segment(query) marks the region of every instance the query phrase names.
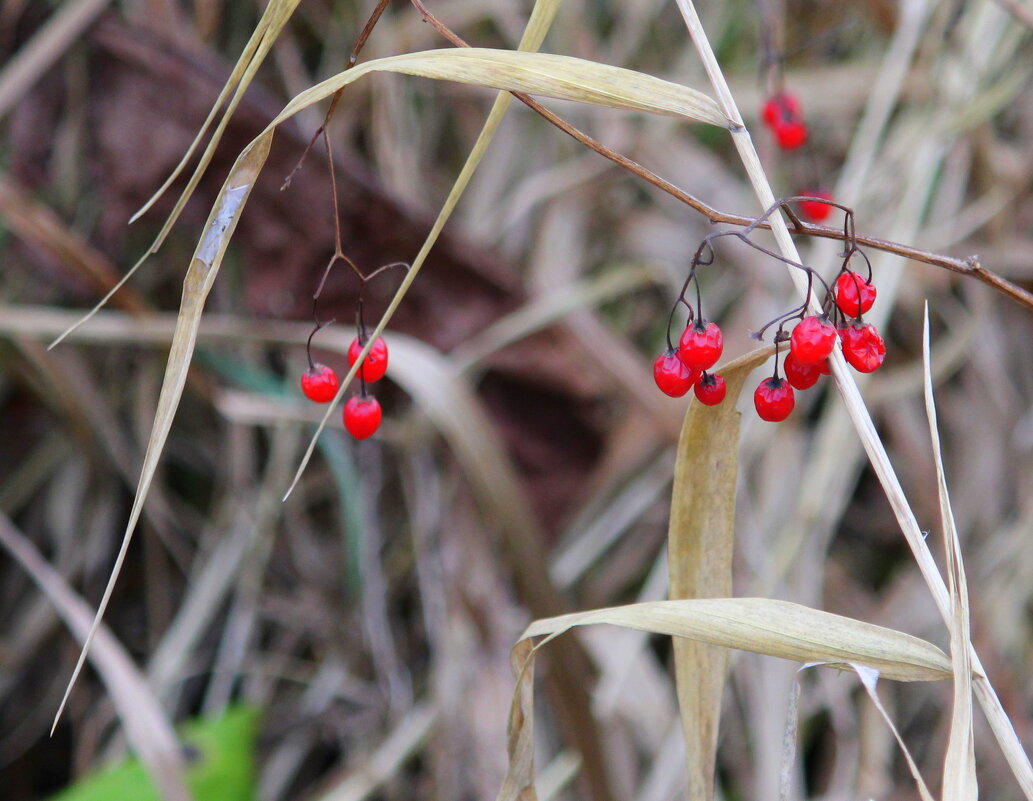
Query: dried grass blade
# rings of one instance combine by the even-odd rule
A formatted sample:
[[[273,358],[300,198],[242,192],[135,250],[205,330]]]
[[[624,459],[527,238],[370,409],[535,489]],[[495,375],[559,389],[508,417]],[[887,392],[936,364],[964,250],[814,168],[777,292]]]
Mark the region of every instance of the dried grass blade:
[[[532,52],[471,48],[450,48],[418,52],[370,61],[338,74],[295,97],[269,126],[275,126],[302,110],[330,96],[363,75],[373,72],[392,72],[596,105],[701,121],[721,127],[728,127],[730,121],[720,111],[715,101],[702,92],[643,73],[568,56]]]
[[[217,199],[184,281],[183,296],[155,417],[144,458],[142,471],[122,543],[95,617],[55,718],[54,727],[58,721],[85,660],[106,608],[126,555],[184,388],[206,299],[217,274],[230,239],[249,195],[268,155],[273,134],[269,133],[259,138],[238,158]]]
[[[761,598],[722,598],[647,602],[570,614],[531,623],[520,638],[547,636],[550,640],[576,626],[605,623],[648,632],[689,638],[702,642],[802,662],[818,662],[840,665],[860,664],[874,669],[887,678],[903,681],[923,681],[942,680],[951,676],[951,662],[939,648],[912,635],[786,601]]]
[[[734,404],[749,373],[769,358],[775,349],[768,347],[757,350],[718,369],[727,384],[727,402],[712,408],[692,400],[687,411],[679,439],[675,466],[668,540],[669,597],[673,600],[729,597],[732,593],[732,557],[734,537],[740,414]],[[714,778],[719,720],[728,660],[728,649],[677,637],[673,642],[677,691],[686,745],[689,797],[706,801],[714,797]]]
[[[48,347],[53,348],[79,327],[90,320],[127,282],[152,254],[157,252],[205,173],[228,123],[247,89],[283,27],[301,0],[271,0],[204,123],[182,159],[156,193],[130,219],[131,223],[145,213],[163,195],[184,169],[223,105],[230,98],[222,117],[190,179],[155,239],[147,250],[90,310],[56,338]]]
[[[109,694],[125,729],[128,740],[167,801],[188,801],[191,797],[186,785],[179,743],[172,726],[146,681],[116,638],[104,627],[96,632],[96,644],[91,659]],[[0,543],[22,566],[46,595],[75,637],[85,640],[90,629],[91,613],[87,604],[67,584],[62,576],[47,563],[30,541],[23,536],[5,515],[0,512]]]
[[[923,332],[924,396],[936,469],[938,492],[952,614],[949,621],[951,658],[954,670],[953,706],[948,745],[945,758],[942,791],[943,801],[974,801],[979,797],[975,767],[972,698],[972,675],[970,649],[970,615],[967,586],[959,540],[945,477],[932,384],[928,308],[926,303]]]
[[[539,649],[575,626],[603,623],[656,633],[805,662],[819,662],[834,667],[882,675],[904,681],[935,680],[950,678],[951,662],[936,646],[908,634],[783,601],[753,598],[725,598],[650,602],[590,611],[535,621],[526,629],[511,653],[517,680],[509,720],[509,766],[497,801],[536,801],[537,795],[534,787],[533,688],[534,657]],[[530,639],[541,636],[545,638],[532,647]]]

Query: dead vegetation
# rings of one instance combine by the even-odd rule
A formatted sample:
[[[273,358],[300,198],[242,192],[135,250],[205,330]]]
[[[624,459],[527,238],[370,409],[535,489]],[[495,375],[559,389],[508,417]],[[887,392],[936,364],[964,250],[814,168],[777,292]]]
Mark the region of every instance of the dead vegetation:
[[[492,92],[446,81],[376,73],[348,85],[331,124],[345,251],[365,269],[399,259],[417,264],[388,328],[393,358],[383,435],[359,447],[342,436],[336,412],[288,500],[283,502],[319,417],[297,395],[312,292],[334,244],[329,174],[317,148],[286,191],[280,191],[327,107],[313,104],[263,135],[289,99],[340,72],[373,5],[274,2],[262,13],[247,3],[72,0],[59,8],[10,0],[0,5],[0,108],[5,146],[0,201],[5,265],[0,316],[0,544],[4,544],[0,684],[0,763],[8,798],[43,798],[132,746],[175,798],[182,768],[169,722],[218,713],[235,701],[260,708],[255,799],[472,798],[513,797],[525,788],[536,743],[539,798],[641,799],[771,797],[781,785],[792,798],[913,798],[916,786],[891,730],[865,691],[880,672],[878,697],[935,796],[974,799],[972,751],[983,796],[1013,798],[1032,789],[1007,723],[1030,744],[1030,452],[1030,312],[984,285],[936,267],[872,252],[881,296],[871,316],[888,335],[888,365],[855,392],[847,380],[808,393],[787,423],[708,419],[655,392],[648,368],[691,255],[712,223],[512,102],[470,183],[455,181],[484,124]],[[754,162],[746,134],[660,115],[550,99],[541,103],[588,134],[717,209],[750,217],[771,201],[820,181],[856,210],[859,232],[981,265],[1026,292],[1031,285],[1033,88],[1027,6],[1016,3],[700,4],[702,28],[690,42],[691,4],[542,2],[536,13],[559,10],[541,50],[643,72],[701,91],[733,128],[739,109],[760,153]],[[194,165],[130,228],[125,223],[180,162],[257,24],[283,24],[168,239],[108,307],[53,351],[45,348],[149,248]],[[724,326],[729,360],[752,350],[748,332],[797,301],[784,270],[749,249],[728,244],[706,276],[707,303]],[[814,130],[807,158],[784,159],[757,125],[762,24],[785,35],[787,82],[801,96]],[[528,8],[440,1],[429,10],[476,48],[517,49]],[[378,22],[358,63],[450,46],[408,3],[395,3]],[[142,516],[93,653],[52,739],[46,736],[78,655],[78,642],[103,591],[134,506]],[[523,672],[506,736],[516,668],[536,637],[574,623],[541,619],[598,608],[587,619],[632,627],[586,626],[547,645],[538,706]],[[357,286],[342,269],[332,273],[322,305],[343,323],[318,337],[324,359],[343,366]],[[960,549],[950,540],[923,393],[923,319],[926,300],[943,462]],[[182,331],[171,360],[185,385],[179,401],[165,372],[188,264],[202,285],[191,369]],[[796,238],[804,262],[835,270],[837,241]],[[968,636],[1007,716],[995,713],[987,680],[924,681],[969,673]],[[736,597],[719,613],[658,605],[670,598]],[[510,89],[519,65],[509,59],[469,82]],[[460,57],[452,51],[408,69],[444,79]],[[857,665],[862,680],[830,670],[796,671],[801,660]],[[459,202],[433,249],[425,246],[450,192]],[[369,298],[377,318],[392,303],[397,277]],[[789,703],[799,702],[796,759],[785,736]],[[171,426],[163,451],[150,432],[160,408]],[[730,90],[703,68],[712,42]],[[156,472],[145,505],[137,481],[148,462]],[[245,173],[247,207],[224,205]],[[210,209],[235,235],[209,237]],[[768,247],[794,248],[778,221]]]

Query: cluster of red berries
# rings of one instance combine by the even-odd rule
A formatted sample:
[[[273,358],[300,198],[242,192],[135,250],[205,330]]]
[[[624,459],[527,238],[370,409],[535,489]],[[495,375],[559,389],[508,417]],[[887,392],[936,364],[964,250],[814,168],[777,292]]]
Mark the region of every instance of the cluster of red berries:
[[[726,393],[725,380],[720,374],[706,372],[718,361],[723,351],[723,334],[717,324],[699,319],[694,323],[690,321],[680,338],[678,348],[670,347],[654,360],[654,379],[661,391],[672,397],[683,397],[691,388],[700,403],[713,406],[721,403]]]
[[[841,325],[837,326],[829,313],[803,317],[788,336],[790,348],[783,365],[785,378],[780,378],[776,372],[774,376],[764,379],[754,392],[755,408],[762,419],[775,422],[783,420],[791,413],[795,404],[794,390],[804,390],[813,386],[821,376],[829,374],[828,358],[839,338],[845,360],[860,373],[871,373],[882,365],[886,351],[884,340],[872,324],[864,323],[861,316],[870,309],[876,299],[876,289],[869,279],[853,271],[843,270],[836,280],[833,295],[835,305],[840,313]],[[775,342],[785,341],[781,326]]]
[[[360,440],[367,439],[378,430],[382,417],[382,410],[379,402],[366,391],[366,384],[378,381],[385,375],[388,364],[388,348],[383,339],[377,338],[357,372],[361,383],[361,395],[351,397],[344,405],[343,414],[344,426],[352,436]],[[301,376],[301,388],[306,397],[317,403],[326,403],[335,399],[339,386],[337,374],[331,367],[317,363],[313,363],[310,358],[310,368]],[[349,367],[355,364],[367,341],[364,330],[361,337],[357,336],[350,345],[347,355]]]
[[[870,373],[882,366],[886,351],[885,344],[875,327],[862,319],[874,304],[877,292],[871,280],[870,264],[867,277],[848,268],[851,258],[858,254],[868,262],[853,236],[853,213],[847,210],[846,234],[848,246],[841,269],[832,288],[812,270],[794,262],[789,263],[808,273],[808,298],[815,279],[826,289],[821,314],[809,315],[806,303],[768,323],[754,336],[759,339],[765,330],[777,323],[776,346],[788,341],[789,348],[784,360],[784,378],[779,375],[777,348],[774,374],[761,382],[754,392],[755,409],[763,420],[775,422],[783,420],[793,411],[795,403],[794,391],[807,389],[815,385],[821,376],[830,373],[828,358],[839,341],[846,361],[859,372]],[[771,253],[748,239],[748,232],[760,224],[765,215],[742,232],[725,232],[713,234],[704,239],[693,258],[690,273],[672,310],[668,328],[668,348],[654,360],[654,379],[661,391],[672,397],[682,397],[693,387],[698,401],[707,405],[718,405],[726,395],[725,381],[719,374],[707,372],[719,359],[723,349],[723,335],[718,325],[703,318],[696,270],[700,266],[712,263],[714,256],[712,241],[721,236],[734,236],[760,250]],[[685,305],[689,313],[689,319],[675,349],[670,340],[670,326],[679,304]],[[684,297],[693,281],[697,288],[695,309]],[[794,320],[799,320],[789,333],[785,327]]]
[[[809,131],[803,116],[801,104],[798,97],[793,93],[783,90],[767,98],[762,108],[761,116],[764,123],[770,130],[775,141],[782,150],[789,151],[799,150],[809,139]],[[821,222],[827,219],[832,212],[833,206],[822,201],[832,201],[832,195],[827,191],[817,188],[812,188],[800,193],[812,199],[804,199],[799,202],[800,210],[804,217],[813,222]]]

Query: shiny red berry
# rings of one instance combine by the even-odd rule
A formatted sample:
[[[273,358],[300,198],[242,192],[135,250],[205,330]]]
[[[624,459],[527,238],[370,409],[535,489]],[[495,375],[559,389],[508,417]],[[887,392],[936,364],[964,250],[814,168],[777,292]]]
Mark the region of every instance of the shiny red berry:
[[[381,422],[382,412],[379,402],[373,397],[365,397],[353,396],[346,403],[343,410],[343,421],[346,428],[351,435],[357,439],[362,440],[369,438],[376,432]]]
[[[798,390],[804,390],[813,386],[822,375],[827,375],[829,371],[827,360],[814,364],[801,364],[791,352],[786,357],[783,365],[785,376],[791,386]]]
[[[301,376],[301,388],[306,397],[317,403],[325,403],[331,401],[336,395],[339,385],[337,376],[334,370],[328,366],[316,363]]]
[[[831,214],[835,207],[817,200],[801,200],[799,203],[801,211],[804,217],[813,222],[821,222],[827,219]],[[829,192],[822,190],[812,190],[802,193],[815,198],[820,198],[831,201],[833,198]]]
[[[826,317],[810,316],[803,319],[793,330],[790,342],[790,351],[800,365],[812,365],[817,364],[827,359],[835,344],[837,333],[836,329]]]
[[[784,150],[795,150],[803,146],[806,142],[808,138],[808,130],[806,124],[802,121],[795,121],[781,124],[774,127],[773,132],[776,141],[780,148]]]
[[[701,379],[695,384],[694,391],[696,397],[703,405],[714,406],[720,404],[725,398],[727,389],[725,380],[720,374],[712,373],[703,373]]]
[[[785,379],[769,377],[761,382],[755,391],[754,396],[755,407],[759,416],[765,421],[776,422],[784,420],[793,410],[795,403],[793,387]]]
[[[835,302],[839,309],[848,316],[855,318],[868,311],[874,304],[877,293],[876,287],[863,276],[853,271],[847,271],[840,274],[836,281],[835,288]]]
[[[721,330],[716,323],[710,322],[705,324],[701,323],[687,326],[680,339],[678,356],[687,366],[696,370],[706,370],[713,366],[721,356],[723,349],[723,336]]]
[[[679,358],[677,351],[669,349],[664,353],[660,354],[654,362],[654,380],[661,391],[672,397],[683,397],[700,377],[700,371],[689,367]]]
[[[840,330],[839,334],[841,338],[843,354],[847,362],[858,371],[864,373],[871,373],[880,367],[884,361],[886,350],[884,340],[872,324],[859,325],[851,324]]]
[[[358,371],[358,375],[366,381],[371,383],[379,380],[385,375],[388,364],[388,349],[383,339],[378,338],[373,344],[361,367]],[[364,345],[357,336],[349,347],[347,355],[349,366],[353,365],[362,351]]]

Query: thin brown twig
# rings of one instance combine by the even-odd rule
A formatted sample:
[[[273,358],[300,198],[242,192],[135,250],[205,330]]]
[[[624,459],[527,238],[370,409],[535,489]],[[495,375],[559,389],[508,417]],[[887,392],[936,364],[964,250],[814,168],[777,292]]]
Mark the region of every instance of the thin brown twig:
[[[844,241],[851,240],[857,245],[861,245],[974,278],[1033,311],[1033,294],[1003,277],[983,267],[975,255],[964,259],[947,256],[875,237],[854,234],[848,235],[845,231],[802,221],[789,207],[784,207],[790,216],[795,234]],[[713,224],[721,223],[771,230],[770,222],[757,222],[758,218],[722,212],[631,159],[609,148],[547,109],[525,93],[513,92],[514,96],[549,122],[577,141],[645,181],[684,203],[704,216]],[[421,0],[410,0],[425,21],[444,37],[458,47],[470,46],[429,11]]]
[[[344,90],[344,86],[334,93],[325,116],[323,122],[310,139],[298,161],[281,186],[281,191],[288,188],[296,174],[300,171],[312,147],[321,135],[326,136],[327,129],[333,117]],[[368,19],[351,52],[345,69],[349,69],[354,66],[372,31],[385,10],[390,0],[380,0]]]

